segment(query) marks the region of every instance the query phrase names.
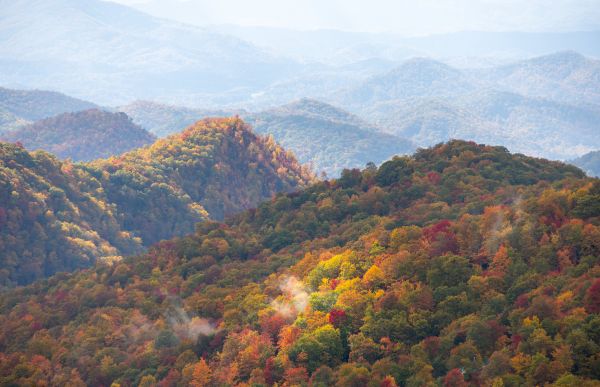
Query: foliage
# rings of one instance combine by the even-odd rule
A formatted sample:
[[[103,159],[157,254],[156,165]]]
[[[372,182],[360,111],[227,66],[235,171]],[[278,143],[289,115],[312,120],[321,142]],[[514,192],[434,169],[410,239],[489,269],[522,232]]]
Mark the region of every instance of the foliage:
[[[208,218],[219,219],[255,205],[278,192],[295,190],[312,180],[310,173],[272,141],[255,136],[238,118],[200,121],[182,133],[157,142],[151,146],[116,157],[85,164],[74,164],[69,161],[60,161],[45,152],[26,152],[20,145],[0,143],[0,286],[23,284],[60,272],[91,266],[97,259],[109,263],[119,256],[141,252],[142,248],[164,239],[192,232],[197,222]],[[231,248],[224,239],[213,243],[206,249],[220,251]]]
[[[208,221],[198,224],[196,232],[184,238],[158,243],[145,254],[2,293],[0,300],[0,384],[46,384],[78,379],[89,385],[135,386],[141,384],[222,386],[299,385],[330,386],[598,385],[600,362],[600,317],[598,310],[600,271],[600,217],[576,210],[579,198],[595,193],[600,184],[571,166],[509,154],[503,149],[454,140],[379,167],[344,173],[341,179],[316,183],[303,191],[279,195],[261,205],[221,222]],[[285,243],[272,244],[274,234],[285,235]]]

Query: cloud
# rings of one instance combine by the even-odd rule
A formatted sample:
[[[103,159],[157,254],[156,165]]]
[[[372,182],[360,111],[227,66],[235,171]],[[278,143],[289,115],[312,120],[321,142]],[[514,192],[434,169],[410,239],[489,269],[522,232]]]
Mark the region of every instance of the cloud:
[[[293,276],[288,276],[281,281],[279,287],[282,292],[284,297],[284,301],[275,300],[271,303],[271,307],[277,311],[280,314],[286,317],[292,317],[303,311],[308,304],[309,294],[306,290],[306,288],[302,282]]]
[[[196,341],[200,335],[206,336],[214,334],[218,331],[217,327],[207,319],[195,316],[191,317],[188,314],[184,309],[179,306],[173,305],[167,313],[165,317],[174,333],[180,338],[184,338]]]

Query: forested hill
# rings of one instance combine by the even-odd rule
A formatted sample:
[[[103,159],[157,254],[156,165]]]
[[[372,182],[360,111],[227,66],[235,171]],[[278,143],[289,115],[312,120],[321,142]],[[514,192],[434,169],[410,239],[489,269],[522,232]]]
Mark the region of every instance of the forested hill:
[[[89,109],[97,108],[98,106],[90,102],[70,97],[66,95],[56,92],[40,90],[17,90],[0,87],[0,133],[18,128],[30,122],[46,118],[67,112],[72,112]]]
[[[91,109],[72,113],[66,113],[53,117],[41,120],[1,136],[0,139],[11,142],[20,142],[28,149],[40,149],[45,150],[61,158],[70,158],[75,161],[86,161],[118,155],[127,151],[153,143],[157,139],[144,129],[133,123],[125,113],[112,113],[95,109]]]
[[[151,146],[116,157],[85,164],[62,161],[43,151],[29,152],[15,144],[0,143],[0,262],[0,286],[23,284],[59,272],[90,266],[99,258],[110,260],[117,256],[141,252],[143,247],[164,239],[192,232],[197,222],[208,218],[221,219],[226,215],[254,206],[278,192],[295,190],[311,182],[312,176],[294,158],[270,140],[256,136],[238,118],[200,121],[180,134],[159,141]]]
[[[239,118],[203,119],[180,133],[157,141],[153,145],[126,153],[120,156],[92,162],[88,166],[103,173],[99,177],[107,195],[128,218],[125,222],[148,244],[168,238],[171,230],[177,230],[176,234],[191,230],[189,226],[183,227],[176,213],[170,213],[168,208],[161,208],[161,201],[168,202],[170,197],[178,197],[205,209],[211,219],[221,220],[226,216],[250,208],[280,192],[288,192],[301,188],[313,180],[311,172],[297,162],[293,154],[284,150],[270,138],[259,137]],[[158,201],[140,201],[140,197],[153,197],[163,197]],[[148,227],[148,223],[156,226],[153,230]]]
[[[278,196],[223,223],[203,221],[191,236],[158,244],[146,254],[96,266],[76,274],[62,275],[0,295],[0,384],[46,384],[107,385],[284,386],[414,386],[519,385],[596,386],[600,370],[600,182],[565,164],[509,154],[505,149],[454,140],[368,169],[345,171],[338,180],[319,182],[300,192]]]

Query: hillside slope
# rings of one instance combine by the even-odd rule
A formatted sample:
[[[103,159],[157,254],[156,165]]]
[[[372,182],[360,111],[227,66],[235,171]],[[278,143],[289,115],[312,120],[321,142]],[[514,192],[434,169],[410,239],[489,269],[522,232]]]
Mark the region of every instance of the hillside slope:
[[[34,150],[45,150],[61,158],[70,158],[75,161],[88,161],[99,158],[105,158],[153,143],[156,139],[153,135],[133,123],[125,113],[112,113],[94,109],[72,113],[66,113],[53,117],[41,120],[4,135],[0,135],[0,140],[11,142],[21,142],[26,148]]]
[[[45,152],[28,152],[17,145],[1,143],[0,176],[0,265],[0,286],[28,283],[55,273],[92,265],[96,259],[135,253],[155,242],[193,231],[196,223],[207,218],[221,219],[225,216],[254,206],[278,192],[295,190],[313,178],[293,158],[274,143],[256,136],[238,118],[198,122],[180,134],[157,142],[151,146],[119,156],[86,164],[74,164],[69,161],[60,161]]]
[[[455,141],[384,163],[381,167],[347,171],[337,180],[319,183],[301,192],[279,196],[224,223],[204,222],[192,236],[155,245],[148,253],[72,275],[65,275],[0,295],[0,375],[2,383],[25,384],[62,383],[67,380],[82,384],[239,386],[248,385],[422,386],[427,385],[597,385],[600,312],[600,184],[572,166],[508,153],[505,148]]]

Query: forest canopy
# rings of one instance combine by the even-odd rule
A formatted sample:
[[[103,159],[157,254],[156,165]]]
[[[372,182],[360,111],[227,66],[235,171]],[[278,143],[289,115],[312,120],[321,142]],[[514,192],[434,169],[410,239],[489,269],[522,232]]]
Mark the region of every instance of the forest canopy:
[[[185,237],[159,243],[144,254],[112,262],[98,263],[94,268],[72,274],[62,274],[29,286],[5,292],[0,297],[0,384],[57,384],[193,386],[416,386],[519,385],[596,386],[600,370],[600,182],[567,165],[508,153],[504,148],[454,141],[360,170],[345,170],[339,179],[320,182],[298,192],[283,194],[222,222],[210,221],[198,223],[195,232]]]
[[[226,216],[255,206],[278,192],[296,190],[314,179],[309,171],[298,163],[292,154],[286,152],[270,139],[257,136],[239,118],[200,120],[181,133],[159,141],[149,146],[117,156],[88,163],[74,163],[69,160],[58,160],[55,156],[42,151],[28,152],[19,144],[0,143],[0,287],[27,283],[59,272],[92,266],[97,259],[108,259],[141,252],[153,243],[192,232],[196,223],[208,219],[222,219]]]

